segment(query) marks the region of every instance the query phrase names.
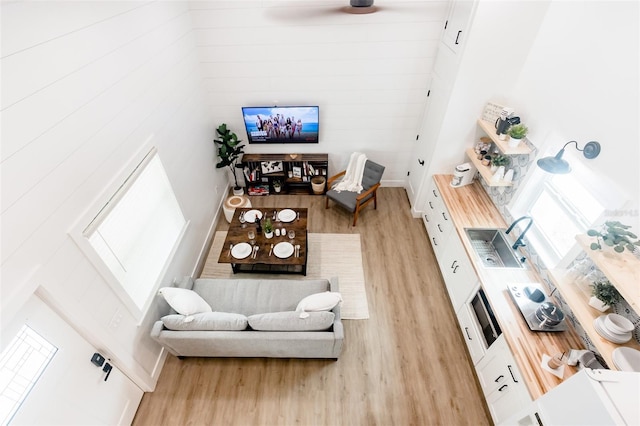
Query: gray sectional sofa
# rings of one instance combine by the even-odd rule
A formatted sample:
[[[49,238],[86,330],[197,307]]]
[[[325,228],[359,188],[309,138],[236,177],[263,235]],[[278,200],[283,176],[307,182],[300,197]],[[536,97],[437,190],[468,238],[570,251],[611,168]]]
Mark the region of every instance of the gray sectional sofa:
[[[240,318],[247,317],[249,325],[244,328],[233,317],[229,329],[221,330],[219,326],[208,330],[168,329],[165,325],[173,316],[166,316],[155,322],[150,336],[177,357],[260,357],[283,358],[322,358],[337,359],[342,351],[344,335],[339,305],[333,308],[331,312],[314,313],[309,321],[301,320],[295,310],[299,302],[308,295],[327,291],[338,292],[338,279],[307,280],[273,279],[193,279],[187,277],[175,286],[194,290],[210,305],[214,313],[240,314]],[[313,330],[315,323],[317,331],[294,331],[307,328]],[[159,297],[166,306],[164,299]],[[167,312],[167,306],[162,311]]]

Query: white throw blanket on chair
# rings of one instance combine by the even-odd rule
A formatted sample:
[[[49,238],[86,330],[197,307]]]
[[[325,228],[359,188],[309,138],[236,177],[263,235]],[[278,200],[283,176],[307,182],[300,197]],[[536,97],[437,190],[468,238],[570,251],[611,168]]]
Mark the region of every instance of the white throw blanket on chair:
[[[359,193],[363,190],[362,184],[362,180],[364,169],[367,159],[366,154],[355,152],[352,154],[343,179],[332,188],[338,192],[345,191],[350,191]]]

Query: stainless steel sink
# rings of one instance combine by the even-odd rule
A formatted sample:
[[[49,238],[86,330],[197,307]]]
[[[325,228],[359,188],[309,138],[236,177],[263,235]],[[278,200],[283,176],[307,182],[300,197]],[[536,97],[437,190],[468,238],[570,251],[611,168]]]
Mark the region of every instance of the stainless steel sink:
[[[466,233],[476,254],[481,261],[484,267],[491,268],[524,268],[523,264],[520,260],[509,242],[503,229],[479,228],[465,228]]]

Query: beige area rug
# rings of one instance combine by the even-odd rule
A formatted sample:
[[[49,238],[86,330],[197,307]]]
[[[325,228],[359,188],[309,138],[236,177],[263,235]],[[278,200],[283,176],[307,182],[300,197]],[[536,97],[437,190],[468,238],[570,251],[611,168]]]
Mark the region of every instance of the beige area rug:
[[[309,254],[306,277],[301,275],[271,274],[257,274],[241,273],[237,276],[250,276],[261,278],[310,279],[329,278],[333,276],[339,277],[339,287],[343,300],[341,311],[343,319],[365,319],[369,318],[368,304],[365,285],[360,238],[358,234],[327,234],[308,233]],[[202,273],[200,278],[229,278],[234,276],[230,264],[221,264],[217,262],[227,231],[217,231]]]

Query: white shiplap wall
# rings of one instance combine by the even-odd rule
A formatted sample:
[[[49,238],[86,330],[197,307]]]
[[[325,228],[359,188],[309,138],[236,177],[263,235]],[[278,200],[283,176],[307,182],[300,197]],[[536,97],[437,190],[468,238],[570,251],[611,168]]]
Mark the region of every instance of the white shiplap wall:
[[[148,336],[151,322],[158,317],[154,306],[140,326],[134,317],[67,234],[98,209],[130,170],[134,160],[151,146],[156,146],[190,227],[163,283],[168,284],[176,276],[191,274],[205,244],[228,181],[224,173],[215,170],[212,120],[208,113],[191,18],[186,2],[2,2],[2,87],[1,108],[2,128],[1,159],[2,189],[1,219],[2,223],[2,318],[4,322],[39,285],[80,331],[145,390],[153,388],[160,349]]]
[[[386,166],[384,180],[387,185],[404,185],[409,162],[425,104],[427,87],[448,5],[448,1],[375,1],[380,11],[366,15],[356,15],[339,12],[349,1],[249,1],[198,1],[189,3],[204,75],[207,99],[215,124],[225,122],[245,141],[246,137],[241,112],[241,106],[298,105],[320,105],[320,143],[316,145],[249,145],[247,152],[326,152],[330,154],[331,174],[345,167],[350,153],[357,150],[367,153],[370,158]]]

